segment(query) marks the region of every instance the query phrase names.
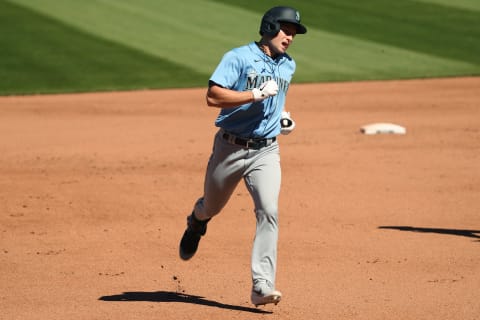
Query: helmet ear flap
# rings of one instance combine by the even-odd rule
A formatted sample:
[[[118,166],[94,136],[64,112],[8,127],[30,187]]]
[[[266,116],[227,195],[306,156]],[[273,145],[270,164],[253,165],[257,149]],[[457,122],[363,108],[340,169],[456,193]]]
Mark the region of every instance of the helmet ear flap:
[[[280,30],[280,23],[273,17],[269,15],[265,15],[267,16],[264,16],[261,23],[260,34],[260,35],[275,36],[277,35]]]

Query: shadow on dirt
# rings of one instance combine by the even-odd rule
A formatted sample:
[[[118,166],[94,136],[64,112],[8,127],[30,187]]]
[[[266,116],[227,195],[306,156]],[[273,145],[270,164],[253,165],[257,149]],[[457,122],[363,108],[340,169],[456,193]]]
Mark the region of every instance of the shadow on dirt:
[[[406,226],[379,226],[378,229],[391,229],[395,230],[415,232],[426,233],[433,233],[450,235],[467,237],[477,239],[480,243],[480,230],[471,230],[453,229],[431,228],[426,228]]]
[[[156,292],[125,292],[121,294],[101,297],[98,299],[104,301],[120,301],[133,302],[137,301],[156,302],[175,302],[196,304],[224,309],[262,314],[271,314],[272,312],[254,308],[233,305],[225,304],[215,301],[205,299],[204,297],[174,292],[158,291]]]

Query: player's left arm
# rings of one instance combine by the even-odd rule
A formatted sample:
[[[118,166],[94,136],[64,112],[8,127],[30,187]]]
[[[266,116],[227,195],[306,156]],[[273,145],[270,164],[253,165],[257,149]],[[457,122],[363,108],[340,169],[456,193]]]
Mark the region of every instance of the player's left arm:
[[[285,106],[284,104],[282,111],[280,121],[281,129],[280,133],[284,135],[287,135],[291,133],[294,129],[296,125],[296,124],[291,115],[289,111],[286,110]],[[287,89],[288,91],[288,86]]]
[[[280,123],[281,125],[281,134],[286,135],[290,134],[294,129],[296,125],[295,121],[292,118],[290,114],[290,112],[288,112],[284,110],[285,111],[282,111]]]

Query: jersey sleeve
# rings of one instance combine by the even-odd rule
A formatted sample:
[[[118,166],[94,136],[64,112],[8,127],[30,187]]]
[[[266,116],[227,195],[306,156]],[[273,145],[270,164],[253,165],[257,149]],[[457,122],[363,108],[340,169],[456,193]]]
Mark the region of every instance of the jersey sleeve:
[[[225,88],[231,89],[235,89],[242,70],[241,62],[238,55],[234,51],[230,51],[225,54],[210,78],[210,81],[215,83]]]

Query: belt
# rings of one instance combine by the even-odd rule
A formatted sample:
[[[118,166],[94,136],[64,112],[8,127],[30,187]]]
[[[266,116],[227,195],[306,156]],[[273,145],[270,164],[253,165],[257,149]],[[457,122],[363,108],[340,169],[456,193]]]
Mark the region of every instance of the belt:
[[[276,141],[276,137],[270,138],[244,138],[238,137],[227,132],[223,131],[222,136],[222,138],[228,141],[229,143],[241,146],[246,148],[258,150],[264,147],[266,147],[270,145]]]

